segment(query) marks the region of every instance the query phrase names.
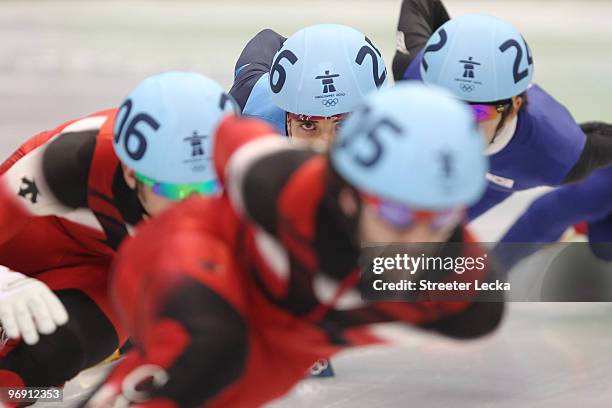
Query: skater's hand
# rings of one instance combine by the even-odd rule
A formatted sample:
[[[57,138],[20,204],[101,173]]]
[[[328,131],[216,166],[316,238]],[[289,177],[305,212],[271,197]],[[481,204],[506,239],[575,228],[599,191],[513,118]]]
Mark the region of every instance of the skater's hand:
[[[85,408],[136,407],[178,407],[171,400],[163,398],[151,398],[151,392],[165,385],[168,380],[168,375],[162,367],[149,362],[136,350],[131,350],[117,365],[103,383],[80,407]]]
[[[15,339],[20,337],[29,345],[36,344],[39,340],[39,334],[52,334],[58,326],[64,325],[68,320],[68,314],[64,306],[54,293],[41,281],[10,270],[0,265],[0,322],[8,337]]]

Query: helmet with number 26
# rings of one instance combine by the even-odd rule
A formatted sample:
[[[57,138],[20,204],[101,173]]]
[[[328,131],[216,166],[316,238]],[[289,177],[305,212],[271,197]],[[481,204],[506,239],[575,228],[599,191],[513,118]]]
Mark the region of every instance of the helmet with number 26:
[[[483,156],[484,142],[469,108],[447,91],[437,87],[430,87],[418,82],[407,82],[371,95],[347,120],[330,152],[332,166],[344,179],[361,192],[400,204],[420,209],[439,210],[461,206],[469,206],[478,200],[484,191],[486,184],[487,159]]]
[[[219,187],[211,156],[213,135],[221,119],[227,114],[236,111],[235,103],[216,82],[200,74],[189,72],[168,72],[149,77],[140,83],[128,96],[117,113],[114,131],[114,146],[116,154],[123,163],[134,171],[137,179],[149,186],[157,193],[174,200],[181,199],[194,192],[209,194],[218,191]]]
[[[441,86],[453,92],[458,98],[470,102],[490,103],[497,101],[507,100],[524,92],[532,82],[534,71],[532,55],[526,41],[516,29],[509,23],[494,17],[485,15],[469,14],[450,20],[439,28],[432,36],[425,47],[421,69],[422,77],[426,83]]]
[[[383,86],[387,77],[387,70],[380,52],[364,34],[347,26],[331,24],[323,24],[307,27],[297,32],[287,39],[274,57],[269,78],[273,102],[286,112],[303,115],[323,117],[330,117],[351,112],[366,94]]]

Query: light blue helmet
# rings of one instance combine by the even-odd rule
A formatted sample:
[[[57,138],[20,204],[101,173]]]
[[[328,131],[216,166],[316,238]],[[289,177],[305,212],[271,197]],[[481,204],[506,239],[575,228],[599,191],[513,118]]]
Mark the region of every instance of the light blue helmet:
[[[509,23],[491,16],[472,14],[452,19],[439,28],[432,36],[425,47],[421,69],[422,77],[426,83],[441,86],[448,89],[461,99],[470,102],[492,102],[506,100],[518,95],[527,90],[532,81],[534,72],[533,60],[527,43],[518,31]]]
[[[351,112],[365,94],[380,88],[386,83],[387,70],[380,52],[364,34],[347,26],[331,24],[323,24],[304,28],[288,38],[274,57],[269,76],[273,102],[286,112],[305,115],[326,117]]]
[[[160,183],[180,184],[203,183],[217,178],[211,156],[213,135],[222,117],[235,111],[235,103],[216,82],[200,74],[189,72],[168,72],[149,77],[140,83],[128,96],[117,113],[114,129],[114,148],[119,160],[138,174]]]
[[[469,108],[447,91],[440,88],[427,86],[419,82],[409,81],[369,96],[366,100],[346,121],[330,152],[332,167],[349,183],[362,192],[419,209],[436,210],[470,205],[476,202],[484,192],[488,162],[483,153],[484,141]]]

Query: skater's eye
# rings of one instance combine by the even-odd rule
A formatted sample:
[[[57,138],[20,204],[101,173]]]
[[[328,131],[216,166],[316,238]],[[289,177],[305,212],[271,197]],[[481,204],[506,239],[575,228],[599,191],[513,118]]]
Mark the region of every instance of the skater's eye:
[[[314,122],[310,121],[304,121],[300,123],[300,128],[304,130],[305,131],[314,131],[316,128],[316,126]]]

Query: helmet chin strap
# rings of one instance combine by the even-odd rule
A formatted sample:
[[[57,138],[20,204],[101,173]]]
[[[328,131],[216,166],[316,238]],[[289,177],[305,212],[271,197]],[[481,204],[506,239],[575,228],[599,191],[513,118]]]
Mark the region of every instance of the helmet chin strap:
[[[496,133],[494,137],[486,148],[485,153],[487,155],[491,155],[497,153],[505,148],[509,144],[513,137],[516,131],[518,121],[518,117],[514,117],[512,120],[506,121]]]

